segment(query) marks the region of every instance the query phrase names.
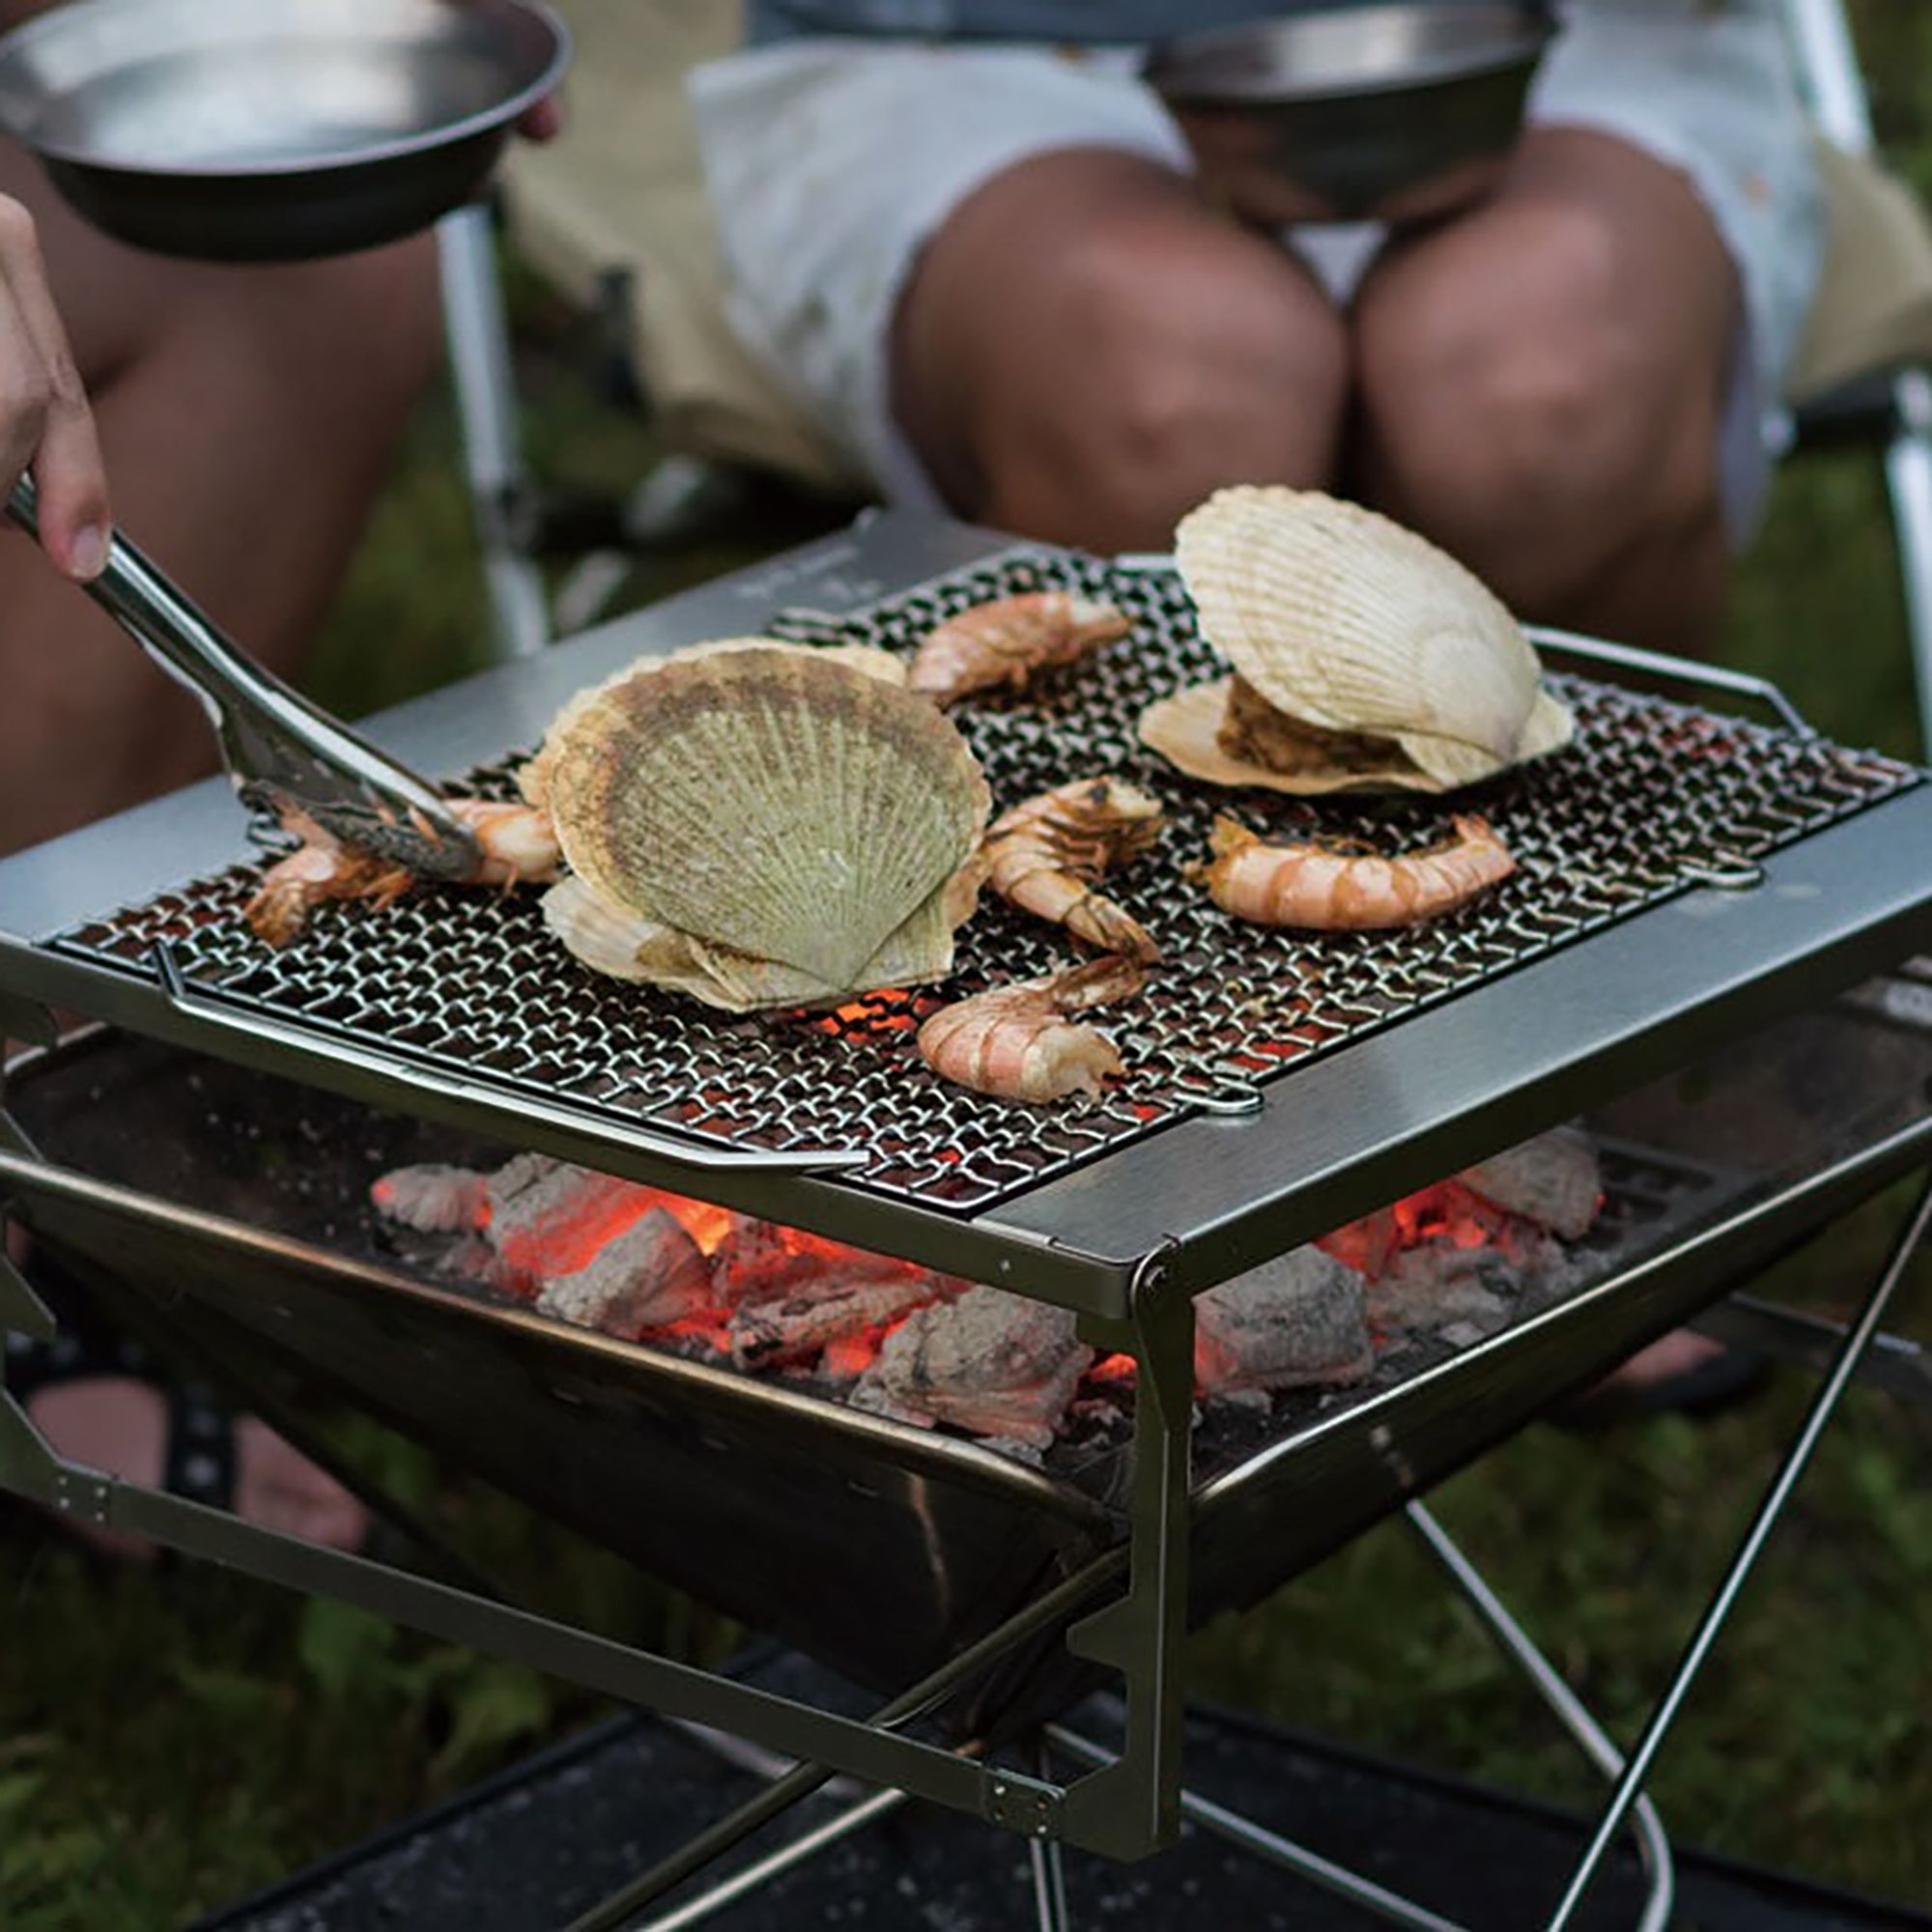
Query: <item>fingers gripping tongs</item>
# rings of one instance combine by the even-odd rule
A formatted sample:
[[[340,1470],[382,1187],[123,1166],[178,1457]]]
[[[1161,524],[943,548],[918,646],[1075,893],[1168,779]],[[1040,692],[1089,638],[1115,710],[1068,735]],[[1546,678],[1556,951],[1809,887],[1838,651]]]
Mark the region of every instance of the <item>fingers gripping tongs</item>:
[[[359,738],[250,659],[130,543],[118,535],[111,540],[105,568],[85,587],[166,671],[196,694],[211,717],[225,764],[244,806],[270,811],[293,805],[341,842],[387,859],[426,878],[461,878],[472,874],[479,860],[475,841],[432,786]],[[39,539],[38,493],[31,479],[23,475],[12,490],[6,511],[29,535]]]

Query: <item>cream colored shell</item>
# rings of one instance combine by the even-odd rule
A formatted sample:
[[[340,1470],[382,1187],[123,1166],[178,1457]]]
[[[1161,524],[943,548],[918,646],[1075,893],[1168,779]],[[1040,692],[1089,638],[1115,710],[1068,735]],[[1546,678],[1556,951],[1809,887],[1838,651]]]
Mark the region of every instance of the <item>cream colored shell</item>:
[[[1293,795],[1319,796],[1341,792],[1402,789],[1437,793],[1453,788],[1452,784],[1419,767],[1393,739],[1388,743],[1386,762],[1373,768],[1355,764],[1326,768],[1314,765],[1287,773],[1230,754],[1218,740],[1234,678],[1188,687],[1146,708],[1136,724],[1140,739],[1188,777],[1227,786],[1252,786]],[[1524,761],[1568,743],[1575,730],[1567,709],[1550,699],[1534,710],[1514,762]]]
[[[1182,519],[1176,533],[1176,562],[1205,636],[1270,704],[1323,729],[1390,738],[1426,781],[1439,787],[1469,783],[1567,740],[1574,728],[1567,710],[1543,691],[1537,654],[1508,610],[1472,573],[1420,535],[1369,509],[1321,494],[1280,487],[1239,486],[1219,491]]]
[[[826,651],[744,642],[668,662],[653,661],[579,696],[559,715],[526,782],[550,814],[576,885],[595,907],[548,916],[588,961],[610,972],[627,951],[669,962],[672,952],[727,961],[725,977],[755,994],[779,966],[827,997],[876,982],[868,976],[902,927],[919,936],[918,958],[950,957],[951,928],[936,930],[959,898],[947,888],[976,851],[991,804],[980,767],[954,726],[925,700]],[[778,1004],[796,997],[789,989],[746,1004]],[[760,971],[728,966],[734,955]]]
[[[575,956],[595,970],[616,978],[658,985],[736,1013],[776,1007],[821,1006],[838,1002],[861,988],[928,982],[946,978],[952,968],[955,928],[972,908],[972,897],[958,901],[951,882],[924,901],[860,970],[851,985],[836,985],[810,972],[696,938],[664,923],[610,910],[576,878],[565,878],[547,892],[541,903],[546,923]],[[977,885],[977,867],[964,876]]]

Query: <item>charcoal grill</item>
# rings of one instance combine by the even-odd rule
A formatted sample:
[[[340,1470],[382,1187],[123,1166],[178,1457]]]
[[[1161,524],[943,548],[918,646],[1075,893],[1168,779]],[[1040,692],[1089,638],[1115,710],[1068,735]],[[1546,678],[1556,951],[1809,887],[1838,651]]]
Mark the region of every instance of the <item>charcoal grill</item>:
[[[70,1008],[108,1029],[15,1067],[0,1192],[47,1247],[252,1384],[297,1365],[735,1612],[895,1697],[870,1724],[821,1712],[59,1463],[12,1404],[0,1404],[0,1476],[22,1492],[510,1655],[804,1759],[757,1816],[837,1766],[1046,1840],[1136,1858],[1172,1838],[1180,1806],[1176,1647],[1190,1617],[1250,1602],[1377,1518],[1406,1508],[1434,1539],[1419,1493],[1838,1210],[1926,1157],[1926,1033],[1901,1021],[1926,982],[1887,974],[1932,934],[1932,790],[1915,768],[1821,741],[1764,685],[1547,632],[1538,638],[1581,727],[1576,748],[1471,794],[1520,857],[1516,880],[1440,925],[1300,943],[1236,925],[1176,881],[1225,797],[1177,778],[1133,740],[1143,704],[1217,668],[1163,558],[1101,560],[892,515],[387,715],[373,734],[414,766],[497,791],[569,694],[644,653],[748,631],[906,647],[934,619],[988,595],[1061,583],[1113,598],[1135,618],[1134,640],[1018,699],[975,705],[960,718],[1003,801],[1099,769],[1125,773],[1171,803],[1170,831],[1117,895],[1163,942],[1162,974],[1114,1028],[1129,1076],[1102,1104],[1042,1116],[938,1085],[910,1047],[925,999],[858,999],[835,1013],[732,1018],[595,980],[555,951],[528,901],[425,889],[386,914],[327,907],[295,947],[269,954],[244,932],[239,909],[256,875],[225,790],[203,786],[0,865],[0,1021],[20,1037]],[[421,1281],[343,1235],[345,1190],[320,1223],[261,1200],[248,1124],[294,1115],[321,1145],[388,1151],[430,1130],[547,1152],[1071,1307],[1096,1347],[1135,1357],[1138,1396],[1126,1452],[1085,1469],[1026,1467],[989,1450],[560,1325]],[[1576,1293],[1500,1334],[1348,1400],[1292,1402],[1265,1441],[1191,1442],[1191,1295],[1291,1246],[1777,1022],[1774,1058],[1867,1069],[1776,1149],[1715,1164],[1696,1137],[1621,1134],[1627,1222]],[[1124,1746],[1065,1785],[1000,1755],[1003,1732],[1061,1702],[1096,1668],[1124,1687]],[[1052,935],[997,907],[967,927],[953,996],[1065,957]],[[1589,1739],[1618,1788],[1553,1925],[1568,1923],[1701,1656],[1693,1653],[1629,1766]],[[1893,1292],[1894,1264],[1851,1327],[1767,1511],[1774,1515]],[[1321,809],[1386,845],[1433,837],[1440,804],[1417,799]],[[101,1134],[106,1093],[173,1100],[134,1141]],[[756,1821],[736,1819],[622,1904],[627,1911]],[[15,1280],[0,1316],[28,1331],[48,1320]],[[1723,691],[1757,719],[1685,700],[1684,677]],[[1754,1533],[1709,1618],[1714,1633],[1760,1538]],[[904,1728],[944,1706],[950,1740]]]

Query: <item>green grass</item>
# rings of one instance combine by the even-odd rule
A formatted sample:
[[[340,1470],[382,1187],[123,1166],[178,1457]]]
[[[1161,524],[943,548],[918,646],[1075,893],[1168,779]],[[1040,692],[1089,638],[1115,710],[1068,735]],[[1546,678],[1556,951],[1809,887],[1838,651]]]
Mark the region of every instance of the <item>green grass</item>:
[[[600,1714],[598,1699],[527,1671],[198,1564],[157,1571],[99,1564],[15,1509],[0,1515],[0,1918],[7,1932],[151,1932],[240,1896],[402,1817]],[[1652,1788],[1668,1824],[1690,1842],[1904,1901],[1932,1900],[1932,1417],[1888,1398],[1854,1391],[1657,1770]],[[1432,1502],[1619,1739],[1633,1739],[1687,1634],[1687,1615],[1737,1542],[1812,1383],[1791,1373],[1762,1402],[1700,1427],[1667,1418],[1592,1440],[1536,1428],[1444,1487]],[[1247,1616],[1212,1626],[1191,1645],[1190,1677],[1199,1693],[1548,1796],[1586,1804],[1596,1788],[1399,1523],[1368,1534]],[[1740,583],[1721,656],[1775,680],[1831,736],[1916,756],[1912,693],[1882,493],[1870,459],[1850,453],[1788,465]],[[426,405],[312,672],[317,695],[351,716],[432,687],[484,661],[485,613],[445,405]],[[714,1658],[731,1635],[654,1585],[363,1423],[351,1440],[468,1549],[540,1602],[607,1632]],[[570,374],[578,338],[533,289],[518,288],[533,455],[547,473],[593,485],[629,480],[652,460],[650,439]],[[1932,18],[1894,0],[1866,0],[1860,13],[1883,133],[1908,175],[1932,192]],[[1817,1302],[1870,1274],[1902,1204],[1895,1195],[1853,1216],[1773,1283]],[[757,534],[641,567],[627,593],[643,602],[756,552]],[[1903,1325],[1920,1330],[1931,1268],[1920,1262]]]

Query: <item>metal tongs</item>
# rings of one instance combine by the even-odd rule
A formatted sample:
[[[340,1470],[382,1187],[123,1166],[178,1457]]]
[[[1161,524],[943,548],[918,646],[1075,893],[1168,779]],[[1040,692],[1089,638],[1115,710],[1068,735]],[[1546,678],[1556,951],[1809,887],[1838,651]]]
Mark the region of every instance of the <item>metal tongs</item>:
[[[199,697],[213,725],[223,759],[244,807],[270,812],[293,805],[345,844],[381,856],[427,878],[461,878],[472,875],[480,860],[475,840],[431,785],[377,750],[269,672],[235,644],[132,544],[117,534],[110,541],[105,568],[84,587],[161,667]],[[6,507],[12,520],[39,541],[38,491],[25,474],[14,486]]]

